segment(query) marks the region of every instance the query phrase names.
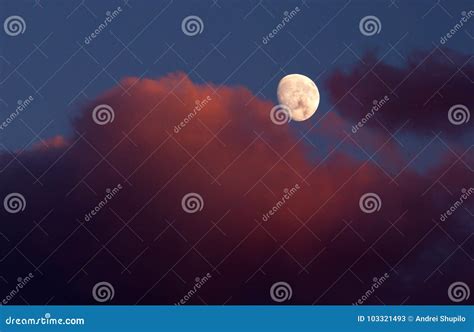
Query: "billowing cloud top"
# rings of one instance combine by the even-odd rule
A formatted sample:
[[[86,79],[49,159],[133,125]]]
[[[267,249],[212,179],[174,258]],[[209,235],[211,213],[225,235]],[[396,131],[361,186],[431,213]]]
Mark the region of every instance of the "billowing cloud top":
[[[340,105],[342,117],[332,113],[307,132],[309,139],[315,131],[325,136],[330,149],[323,154],[289,125],[275,125],[269,115],[273,104],[254,96],[247,88],[196,84],[183,74],[173,74],[157,80],[128,78],[86,106],[74,123],[74,135],[66,140],[57,138],[46,148],[36,148],[16,156],[5,154],[0,157],[3,183],[0,194],[4,197],[13,192],[22,194],[26,202],[25,210],[16,213],[2,212],[2,275],[9,283],[5,285],[5,295],[16,277],[31,273],[35,276],[23,293],[30,303],[96,303],[91,293],[95,284],[104,280],[114,286],[115,294],[111,303],[168,304],[177,303],[242,304],[271,303],[270,288],[275,282],[284,281],[293,287],[290,303],[347,304],[357,302],[378,277],[390,275],[374,296],[366,298],[364,303],[446,303],[446,287],[461,276],[472,274],[472,230],[472,199],[446,218],[441,217],[461,195],[472,187],[472,150],[466,150],[462,158],[447,150],[423,172],[413,168],[413,161],[404,156],[403,147],[393,142],[391,135],[368,125],[365,141],[376,140],[386,163],[380,163],[352,151],[361,141],[343,128],[360,116],[360,107],[346,101]],[[400,99],[376,116],[395,125],[403,123],[402,114],[411,114],[408,106],[421,104],[426,99],[412,93],[418,76],[415,71],[408,85],[398,91]],[[335,100],[364,73],[355,69],[351,74],[334,74],[329,83]],[[395,85],[410,69],[396,69],[384,64],[379,75]],[[435,115],[426,120],[416,114],[415,128],[428,132],[428,123],[442,123],[444,115]],[[361,87],[356,90],[358,96],[372,100],[367,90]],[[439,263],[452,254],[448,267]],[[433,100],[424,106],[434,112]],[[188,294],[199,283],[199,293]],[[449,70],[437,71],[446,78]],[[18,296],[12,302],[23,303]]]

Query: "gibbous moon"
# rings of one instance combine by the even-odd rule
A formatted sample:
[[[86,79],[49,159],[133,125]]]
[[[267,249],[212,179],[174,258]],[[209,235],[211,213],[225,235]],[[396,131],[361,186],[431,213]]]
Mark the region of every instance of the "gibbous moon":
[[[278,85],[277,92],[277,96],[279,103],[287,106],[290,110],[291,119],[297,121],[304,121],[311,117],[317,110],[320,100],[320,96],[318,88],[312,80],[304,75],[296,74],[290,74],[281,79]]]

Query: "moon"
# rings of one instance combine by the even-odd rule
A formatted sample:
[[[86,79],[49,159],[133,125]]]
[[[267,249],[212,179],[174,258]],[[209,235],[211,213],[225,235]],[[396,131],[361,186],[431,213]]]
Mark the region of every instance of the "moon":
[[[299,74],[291,74],[282,78],[278,84],[277,93],[277,97],[280,104],[287,106],[290,110],[291,119],[297,121],[303,121],[309,119],[316,111],[319,105],[320,99],[319,91],[315,83],[309,77]]]

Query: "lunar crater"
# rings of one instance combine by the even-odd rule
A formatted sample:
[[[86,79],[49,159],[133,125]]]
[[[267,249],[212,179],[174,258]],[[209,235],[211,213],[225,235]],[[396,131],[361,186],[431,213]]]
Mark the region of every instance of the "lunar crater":
[[[282,78],[278,85],[277,94],[279,103],[287,106],[290,110],[291,119],[297,121],[303,121],[309,119],[316,111],[319,105],[320,97],[318,89],[314,82],[309,78],[303,75],[297,74],[291,74]]]

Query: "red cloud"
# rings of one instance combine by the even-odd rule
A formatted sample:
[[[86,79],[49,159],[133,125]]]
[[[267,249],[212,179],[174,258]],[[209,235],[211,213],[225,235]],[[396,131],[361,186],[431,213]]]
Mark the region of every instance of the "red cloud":
[[[31,146],[31,150],[35,151],[37,150],[41,150],[54,149],[63,148],[67,146],[67,141],[64,137],[60,135],[56,135],[56,136],[46,139],[44,139],[40,141],[35,143]]]
[[[373,161],[354,157],[343,149],[354,145],[350,139],[333,151],[312,160],[313,147],[295,135],[289,125],[278,126],[268,117],[273,104],[255,97],[247,88],[195,84],[183,74],[174,74],[158,80],[128,78],[111,90],[86,107],[74,124],[76,135],[69,139],[70,144],[56,153],[30,152],[22,162],[33,171],[34,179],[21,168],[7,167],[2,177],[9,179],[2,188],[2,197],[11,192],[22,192],[29,206],[23,214],[2,216],[15,220],[0,230],[11,239],[2,253],[5,276],[16,275],[23,258],[9,249],[42,217],[49,236],[37,231],[22,241],[21,251],[45,274],[28,295],[29,303],[43,303],[55,288],[54,303],[92,303],[90,292],[95,282],[107,280],[116,287],[116,303],[170,304],[178,302],[198,277],[209,273],[213,276],[191,303],[229,303],[242,304],[271,302],[268,292],[274,282],[284,280],[293,286],[293,303],[353,303],[364,293],[374,278],[389,272],[391,277],[377,296],[387,303],[399,303],[411,294],[410,303],[420,303],[429,298],[432,303],[443,303],[452,274],[459,274],[459,269],[442,271],[446,276],[428,280],[446,285],[433,294],[424,279],[435,269],[440,259],[425,257],[427,250],[438,251],[445,257],[451,249],[438,227],[425,242],[422,237],[433,227],[443,205],[451,200],[439,186],[431,187],[438,177],[455,194],[473,173],[449,157],[444,165],[433,165],[431,173],[423,176],[407,166],[393,182]],[[361,211],[359,200],[364,193],[375,193],[382,199],[380,210],[369,215]],[[198,193],[204,202],[201,210],[193,214],[183,211],[182,198],[189,193]],[[345,134],[329,135],[342,119],[330,117],[314,130],[332,137]],[[463,224],[467,212],[459,211],[447,229]],[[121,188],[106,205],[100,203],[120,184]],[[393,163],[401,170],[406,162],[396,156]],[[94,217],[84,223],[84,215],[96,210]],[[103,111],[100,117],[93,112],[100,104]],[[413,293],[412,285],[421,288],[418,295]],[[2,164],[10,162],[9,156],[2,156]],[[22,269],[32,268],[26,261]]]

